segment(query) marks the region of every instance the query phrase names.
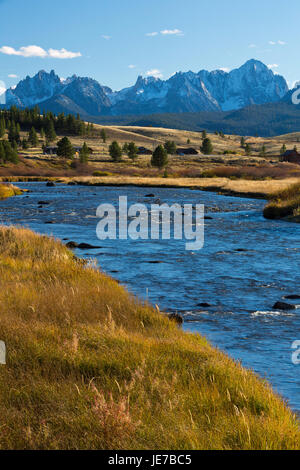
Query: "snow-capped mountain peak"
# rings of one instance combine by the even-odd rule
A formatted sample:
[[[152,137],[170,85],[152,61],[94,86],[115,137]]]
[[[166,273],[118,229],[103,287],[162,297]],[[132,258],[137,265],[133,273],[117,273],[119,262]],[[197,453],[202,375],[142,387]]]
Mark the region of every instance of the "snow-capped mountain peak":
[[[53,70],[49,73],[42,70],[33,77],[27,77],[19,83],[15,89],[6,90],[6,99],[7,105],[16,105],[22,107],[30,107],[43,102],[49,110],[55,102],[57,109],[62,102],[72,110],[86,114],[97,115],[142,114],[161,112],[187,112],[227,110],[236,110],[252,104],[261,104],[279,101],[285,96],[288,91],[287,83],[283,77],[276,74],[263,63],[252,58],[240,67],[229,72],[222,70],[207,71],[201,69],[197,74],[191,71],[185,72],[178,72],[167,80],[151,76],[139,76],[133,86],[117,91],[113,91],[108,87],[100,85],[97,81],[87,77],[79,77],[75,75],[65,79],[60,79]]]

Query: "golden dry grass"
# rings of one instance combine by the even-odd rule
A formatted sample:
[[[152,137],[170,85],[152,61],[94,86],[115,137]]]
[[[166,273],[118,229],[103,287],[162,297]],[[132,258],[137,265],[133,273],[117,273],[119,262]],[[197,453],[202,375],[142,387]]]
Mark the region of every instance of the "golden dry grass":
[[[0,184],[0,200],[2,199],[6,199],[6,198],[22,194],[22,191],[18,188],[14,186],[11,184]]]
[[[264,216],[269,219],[274,219],[287,218],[295,222],[300,222],[300,182],[288,186],[288,187],[274,193],[269,197],[270,201],[267,205],[264,210]]]
[[[267,384],[214,348],[201,336],[184,333],[161,313],[131,296],[115,281],[98,271],[91,265],[86,266],[59,242],[23,229],[1,227],[0,232],[0,337],[7,345],[7,364],[1,366],[0,383],[0,449],[300,449],[299,421]]]
[[[295,183],[299,182],[299,178],[290,178],[284,179],[259,181],[253,180],[243,180],[245,179],[234,180],[227,178],[158,178],[115,176],[105,176],[101,177],[78,177],[70,179],[68,178],[61,178],[60,181],[67,183],[71,181],[85,185],[112,185],[123,186],[132,185],[150,187],[177,187],[216,191],[225,194],[232,194],[248,196],[250,195],[262,197],[266,197],[273,193],[284,189]]]

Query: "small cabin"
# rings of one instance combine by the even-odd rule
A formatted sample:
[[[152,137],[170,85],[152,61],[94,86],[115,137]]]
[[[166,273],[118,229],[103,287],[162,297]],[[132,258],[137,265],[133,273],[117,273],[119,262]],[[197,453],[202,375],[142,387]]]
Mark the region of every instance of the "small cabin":
[[[138,147],[138,152],[136,152],[140,155],[152,155],[152,151],[144,147]]]
[[[281,161],[283,162],[287,162],[296,164],[300,164],[300,154],[295,150],[288,150],[290,151],[286,151],[281,157]]]
[[[178,148],[177,151],[177,155],[198,155],[198,151],[194,148]]]

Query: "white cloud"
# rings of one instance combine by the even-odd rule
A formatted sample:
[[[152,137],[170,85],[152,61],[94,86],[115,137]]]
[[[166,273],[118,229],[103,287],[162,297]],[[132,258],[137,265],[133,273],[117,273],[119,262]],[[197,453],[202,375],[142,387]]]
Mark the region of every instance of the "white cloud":
[[[102,35],[101,37],[106,40],[110,40],[111,38],[111,36],[107,35]]]
[[[166,29],[167,30],[163,30],[159,32],[163,35],[178,35],[183,36],[183,32],[181,30],[177,29],[170,30]]]
[[[287,44],[286,42],[279,40],[277,41],[269,41],[269,44],[273,46],[278,45],[282,45],[282,46]]]
[[[273,69],[273,68],[277,68],[280,66],[277,64],[270,64],[269,63],[268,68]]]
[[[223,71],[224,72],[228,72],[231,70],[227,67],[222,67],[224,68],[220,67],[222,68],[217,69]]]
[[[0,48],[0,53],[8,55],[20,56],[28,58],[29,57],[34,57],[45,58],[47,57],[61,59],[69,59],[82,56],[80,52],[74,52],[68,51],[63,48],[60,50],[53,49],[51,48],[47,51],[39,46],[33,45],[28,46],[22,46],[17,50],[13,48],[8,46],[4,46]]]
[[[146,77],[151,77],[149,76],[153,77],[158,78],[163,78],[163,75],[161,71],[157,69],[152,69],[146,72]]]
[[[159,34],[166,36],[167,35],[171,35],[182,36],[184,35],[183,31],[182,31],[178,29],[169,30],[171,29],[164,29],[166,30],[161,30],[160,33],[156,32],[154,32],[146,33],[146,36],[153,37],[158,35]]]
[[[30,46],[24,46],[17,50],[13,48],[8,46],[4,46],[0,48],[0,52],[7,55],[11,55],[27,57],[45,57],[47,56],[47,52],[42,48],[38,46],[32,45]]]
[[[131,69],[135,69],[136,67],[136,65],[131,64],[127,66],[129,67],[127,68]]]
[[[81,57],[81,53],[79,52],[75,52],[67,51],[67,50],[63,48],[59,50],[51,49],[51,47],[48,51],[48,55],[50,58],[63,59],[70,59],[78,57]]]
[[[17,78],[19,77],[15,74],[9,74],[8,77],[11,78]]]
[[[252,48],[256,48],[257,47],[256,44],[249,44],[249,46],[247,47]]]

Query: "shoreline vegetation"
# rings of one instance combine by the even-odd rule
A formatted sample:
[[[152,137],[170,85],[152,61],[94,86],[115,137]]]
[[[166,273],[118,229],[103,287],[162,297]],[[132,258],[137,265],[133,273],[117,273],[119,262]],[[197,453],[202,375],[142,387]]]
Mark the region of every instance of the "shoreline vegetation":
[[[287,221],[296,222],[300,223],[300,184],[299,182],[273,194],[269,198],[269,202],[266,206],[264,210],[264,217],[268,219],[282,219]]]
[[[6,199],[6,198],[15,196],[24,194],[23,193],[23,190],[11,184],[4,183],[0,183],[0,200]]]
[[[46,182],[50,181],[58,183],[74,185],[99,186],[127,186],[167,188],[181,188],[210,191],[225,195],[241,197],[257,198],[266,199],[285,190],[299,182],[299,178],[293,178],[262,180],[251,180],[241,179],[233,180],[229,178],[169,178],[122,176],[101,176],[63,177],[31,176],[14,176],[0,177],[0,182]]]
[[[0,293],[0,339],[7,344],[7,364],[1,366],[0,384],[1,402],[0,449],[236,449],[291,450],[300,448],[300,434],[299,421],[282,399],[273,392],[269,384],[212,346],[202,336],[183,332],[176,323],[150,305],[135,298],[114,280],[98,270],[92,262],[86,263],[78,258],[59,241],[22,228],[0,227],[0,274],[3,288]]]

